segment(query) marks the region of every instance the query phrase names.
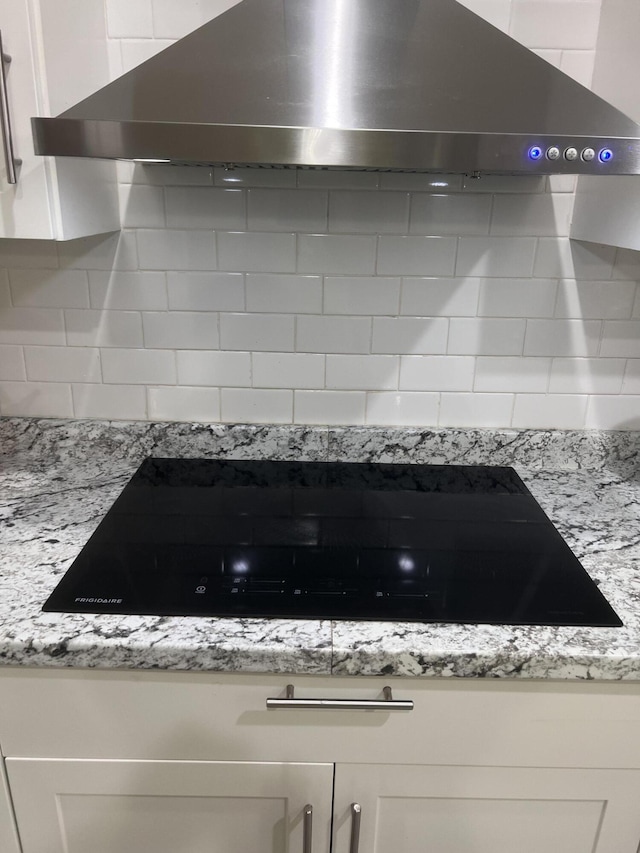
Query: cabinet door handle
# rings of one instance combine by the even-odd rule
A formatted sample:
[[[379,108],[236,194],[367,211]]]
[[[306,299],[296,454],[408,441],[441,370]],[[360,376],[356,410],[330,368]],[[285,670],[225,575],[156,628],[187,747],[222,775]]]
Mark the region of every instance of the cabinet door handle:
[[[11,63],[11,57],[3,52],[2,35],[0,30],[0,123],[2,128],[2,132],[4,155],[8,183],[13,185],[17,183],[16,166],[21,162],[14,157],[12,134],[7,90],[6,71],[5,65]]]
[[[361,813],[361,806],[357,803],[351,803],[351,809],[352,823],[351,828],[350,853],[358,853],[360,833]]]
[[[312,709],[335,710],[396,711],[408,711],[413,710],[414,704],[412,700],[393,700],[391,687],[387,686],[383,688],[383,699],[362,700],[350,699],[326,699],[294,698],[294,685],[288,684],[286,688],[285,698],[267,698],[266,703],[267,709]]]
[[[311,803],[304,806],[303,829],[303,853],[312,853],[312,831],[313,809]]]

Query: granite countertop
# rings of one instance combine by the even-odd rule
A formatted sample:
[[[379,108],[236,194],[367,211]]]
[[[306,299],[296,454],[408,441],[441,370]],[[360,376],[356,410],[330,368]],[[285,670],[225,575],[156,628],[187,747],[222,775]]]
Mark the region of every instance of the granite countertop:
[[[0,418],[0,664],[7,666],[76,667],[361,675],[640,680],[640,433],[399,429],[389,428],[319,428],[94,422]],[[521,627],[302,620],[127,616],[42,613],[41,606],[141,461],[148,455],[221,458],[252,458],[513,465],[623,620],[623,628]]]

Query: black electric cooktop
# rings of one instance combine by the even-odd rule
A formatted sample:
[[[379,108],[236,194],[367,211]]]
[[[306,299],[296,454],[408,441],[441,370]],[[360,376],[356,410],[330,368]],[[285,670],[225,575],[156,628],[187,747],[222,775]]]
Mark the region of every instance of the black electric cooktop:
[[[170,459],[149,458],[142,464],[44,606],[46,611],[203,616],[272,617],[541,625],[621,626],[620,620],[513,469],[504,467]]]

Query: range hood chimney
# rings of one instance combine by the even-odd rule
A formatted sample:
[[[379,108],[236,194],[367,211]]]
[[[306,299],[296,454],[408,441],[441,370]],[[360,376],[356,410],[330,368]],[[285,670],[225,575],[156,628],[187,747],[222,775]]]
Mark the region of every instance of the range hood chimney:
[[[36,152],[43,155],[153,160],[193,164],[512,174],[640,174],[640,127],[609,104],[453,0],[245,0],[56,118],[33,118]]]

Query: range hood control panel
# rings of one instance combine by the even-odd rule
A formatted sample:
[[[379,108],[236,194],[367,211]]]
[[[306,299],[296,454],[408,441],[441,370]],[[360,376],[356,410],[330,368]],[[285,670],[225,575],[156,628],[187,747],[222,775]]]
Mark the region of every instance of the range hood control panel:
[[[570,146],[563,149],[557,145],[551,145],[546,148],[540,145],[534,145],[529,148],[528,155],[532,161],[540,161],[544,159],[555,161],[560,160],[563,156],[566,161],[574,161],[579,158],[585,162],[593,162],[596,158],[600,163],[605,164],[611,162],[614,158],[614,154],[611,148],[606,147],[602,148],[597,151],[592,147],[585,147],[580,150],[576,147]]]

